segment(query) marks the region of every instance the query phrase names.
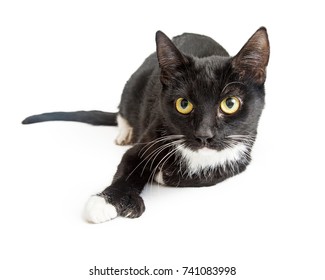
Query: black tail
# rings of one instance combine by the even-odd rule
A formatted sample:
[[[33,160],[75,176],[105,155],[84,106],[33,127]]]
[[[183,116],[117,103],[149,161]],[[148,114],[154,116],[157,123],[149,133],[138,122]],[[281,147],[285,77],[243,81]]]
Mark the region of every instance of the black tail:
[[[30,116],[23,120],[21,124],[29,124],[48,121],[72,121],[86,123],[94,125],[98,125],[117,126],[117,113],[113,113],[98,111],[77,111],[75,112],[57,112],[47,113],[36,115]]]

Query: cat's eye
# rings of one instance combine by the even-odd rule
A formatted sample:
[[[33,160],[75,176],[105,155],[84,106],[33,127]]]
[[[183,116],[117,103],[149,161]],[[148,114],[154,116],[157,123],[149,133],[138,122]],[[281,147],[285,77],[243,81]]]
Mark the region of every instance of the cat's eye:
[[[234,97],[228,97],[222,100],[220,107],[223,112],[227,114],[233,114],[239,110],[241,102],[240,101],[238,98],[233,96]]]
[[[176,109],[177,111],[182,114],[189,114],[193,109],[193,104],[191,102],[184,98],[178,98],[176,101],[176,105],[175,103]]]

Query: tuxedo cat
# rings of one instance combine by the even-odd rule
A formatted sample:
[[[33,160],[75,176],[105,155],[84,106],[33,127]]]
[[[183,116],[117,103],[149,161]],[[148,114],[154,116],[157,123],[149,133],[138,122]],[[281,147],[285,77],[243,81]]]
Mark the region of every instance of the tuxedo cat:
[[[251,159],[250,154],[256,137],[258,122],[264,106],[266,70],[269,58],[269,43],[266,29],[262,26],[251,37],[235,57],[231,57],[224,48],[209,37],[186,33],[170,40],[161,30],[156,33],[156,53],[151,54],[127,82],[123,91],[118,113],[108,113],[99,111],[59,112],[37,115],[26,118],[24,124],[53,120],[64,120],[85,122],[95,125],[119,125],[119,134],[115,142],[119,145],[133,145],[123,156],[110,186],[98,194],[91,196],[86,206],[86,218],[89,222],[98,223],[110,220],[118,216],[133,218],[140,217],[146,208],[140,194],[146,184],[155,182],[159,184],[178,187],[197,187],[214,185],[245,170]]]

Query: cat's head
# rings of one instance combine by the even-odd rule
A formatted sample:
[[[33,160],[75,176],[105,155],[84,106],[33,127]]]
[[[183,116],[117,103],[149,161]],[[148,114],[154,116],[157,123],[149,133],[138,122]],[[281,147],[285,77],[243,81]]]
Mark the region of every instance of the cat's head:
[[[269,58],[269,43],[266,29],[263,27],[258,29],[242,48],[235,57],[217,56],[211,56],[203,58],[198,58],[181,53],[167,36],[159,30],[156,35],[157,53],[159,64],[161,71],[160,78],[162,85],[162,92],[160,102],[166,124],[168,124],[168,134],[182,135],[184,147],[196,151],[202,148],[207,148],[220,151],[239,143],[244,143],[251,147],[255,139],[259,119],[264,106],[264,84],[266,77],[266,69]]]

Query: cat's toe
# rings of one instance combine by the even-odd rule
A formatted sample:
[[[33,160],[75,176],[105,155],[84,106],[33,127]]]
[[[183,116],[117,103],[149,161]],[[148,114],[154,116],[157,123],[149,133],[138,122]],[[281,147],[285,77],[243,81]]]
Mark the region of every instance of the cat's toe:
[[[96,195],[92,196],[91,196],[86,205],[85,210],[85,218],[88,222],[93,223],[101,223],[107,221],[108,221],[117,217],[117,213],[116,208],[112,205],[106,202],[106,200],[102,197]]]
[[[127,206],[122,209],[119,214],[124,217],[131,218],[137,218],[141,216],[145,210],[145,205],[143,200],[139,195],[135,194],[131,194],[128,198],[128,201]]]

